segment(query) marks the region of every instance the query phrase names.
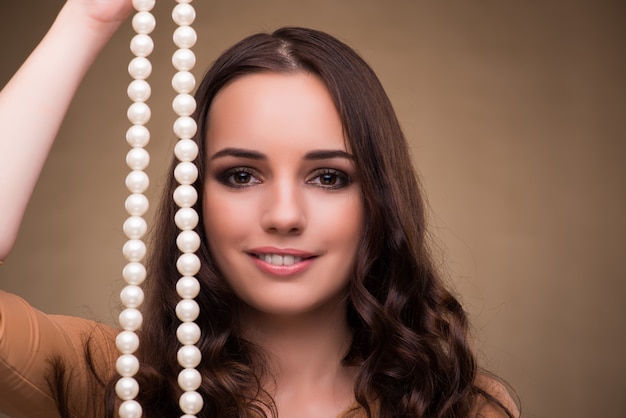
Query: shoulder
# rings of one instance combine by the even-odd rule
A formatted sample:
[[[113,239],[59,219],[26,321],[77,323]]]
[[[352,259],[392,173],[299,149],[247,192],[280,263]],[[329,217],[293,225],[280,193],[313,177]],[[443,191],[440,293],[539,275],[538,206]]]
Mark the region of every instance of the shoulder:
[[[115,353],[115,338],[117,331],[112,327],[89,320],[77,317],[57,315],[48,315],[32,307],[23,299],[16,295],[0,290],[0,351],[5,359],[23,351],[32,351],[39,355],[45,354],[49,356],[69,354],[70,358],[74,356],[74,352],[82,352],[84,346],[89,340],[93,340],[106,351],[111,350]]]
[[[55,364],[64,364],[68,372],[76,370],[76,378],[67,380],[68,388],[74,393],[83,393],[90,382],[89,374],[81,372],[89,369],[98,375],[107,376],[113,373],[116,352],[115,345],[116,332],[113,328],[80,318],[64,316],[47,315],[32,307],[20,297],[0,290],[0,411],[7,412],[12,416],[40,416],[41,411],[56,411],[55,393],[51,385],[51,380],[56,374]],[[91,355],[88,360],[85,354],[86,347],[90,349]]]
[[[481,418],[508,418],[509,416],[494,400],[498,402],[504,407],[516,418],[520,416],[518,408],[509,390],[505,384],[496,378],[488,374],[481,372],[476,379],[476,386],[488,396],[480,395],[476,399],[472,415]],[[489,395],[493,399],[487,399]]]

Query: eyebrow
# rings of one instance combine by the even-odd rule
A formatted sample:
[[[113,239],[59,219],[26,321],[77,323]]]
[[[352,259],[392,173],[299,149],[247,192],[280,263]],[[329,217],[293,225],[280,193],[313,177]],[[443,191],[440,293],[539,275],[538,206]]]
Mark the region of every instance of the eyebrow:
[[[224,148],[211,156],[209,160],[213,160],[222,157],[229,156],[249,159],[258,160],[265,160],[268,158],[263,154],[256,151],[237,148]]]
[[[337,158],[345,158],[350,160],[354,160],[354,156],[346,151],[340,150],[315,150],[317,151],[312,151],[306,154],[304,158],[306,160],[317,160]]]
[[[264,154],[257,151],[238,148],[224,148],[211,156],[209,160],[213,160],[219,158],[227,156],[249,159],[256,160],[267,160],[267,156]],[[319,160],[337,158],[343,158],[351,160],[354,160],[353,155],[343,150],[315,150],[307,153],[304,157],[305,160]]]

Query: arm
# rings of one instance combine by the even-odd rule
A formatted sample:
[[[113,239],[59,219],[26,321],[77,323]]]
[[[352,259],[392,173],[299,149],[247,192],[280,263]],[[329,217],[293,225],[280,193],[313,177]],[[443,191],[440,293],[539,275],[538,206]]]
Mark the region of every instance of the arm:
[[[45,37],[18,71],[0,93],[0,262],[6,258],[13,246],[27,205],[49,151],[74,94],[87,71],[99,52],[132,10],[131,0],[68,0]]]

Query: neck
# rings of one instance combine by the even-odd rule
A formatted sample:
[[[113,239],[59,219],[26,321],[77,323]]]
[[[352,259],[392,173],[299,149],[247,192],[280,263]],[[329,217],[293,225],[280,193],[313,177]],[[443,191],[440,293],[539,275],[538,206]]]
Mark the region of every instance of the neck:
[[[275,315],[263,313],[247,308],[242,317],[242,321],[245,325],[244,334],[250,341],[261,347],[266,357],[268,371],[270,375],[270,382],[275,382],[276,387],[314,385],[321,382],[330,383],[346,373],[342,365],[342,361],[350,346],[352,334],[347,322],[346,313],[346,305],[343,303],[329,304],[312,311],[296,315]]]
[[[245,337],[262,349],[267,365],[262,378],[264,388],[271,394],[281,415],[306,417],[335,416],[354,403],[353,388],[356,372],[356,368],[343,366],[342,361],[350,346],[352,333],[347,323],[346,312],[346,304],[343,302],[328,304],[313,311],[297,315],[271,315],[246,308],[242,315]]]
[[[315,379],[341,369],[341,362],[350,346],[351,338],[351,332],[346,321],[346,308],[344,303],[336,305],[323,307],[314,311],[292,316],[273,315],[250,310],[245,312],[242,319],[245,325],[244,336],[262,348],[267,360],[269,371],[277,382],[303,378]]]

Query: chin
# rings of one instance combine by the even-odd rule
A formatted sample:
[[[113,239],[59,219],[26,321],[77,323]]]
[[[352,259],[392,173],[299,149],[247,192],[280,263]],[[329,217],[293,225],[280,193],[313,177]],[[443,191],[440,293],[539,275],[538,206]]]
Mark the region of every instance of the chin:
[[[345,308],[345,297],[337,300],[314,301],[303,299],[299,299],[296,297],[291,297],[280,301],[275,298],[269,301],[249,301],[243,300],[244,304],[249,310],[249,315],[256,315],[271,316],[287,318],[291,317],[295,318],[313,314],[317,315],[322,311],[334,311],[338,308]]]

